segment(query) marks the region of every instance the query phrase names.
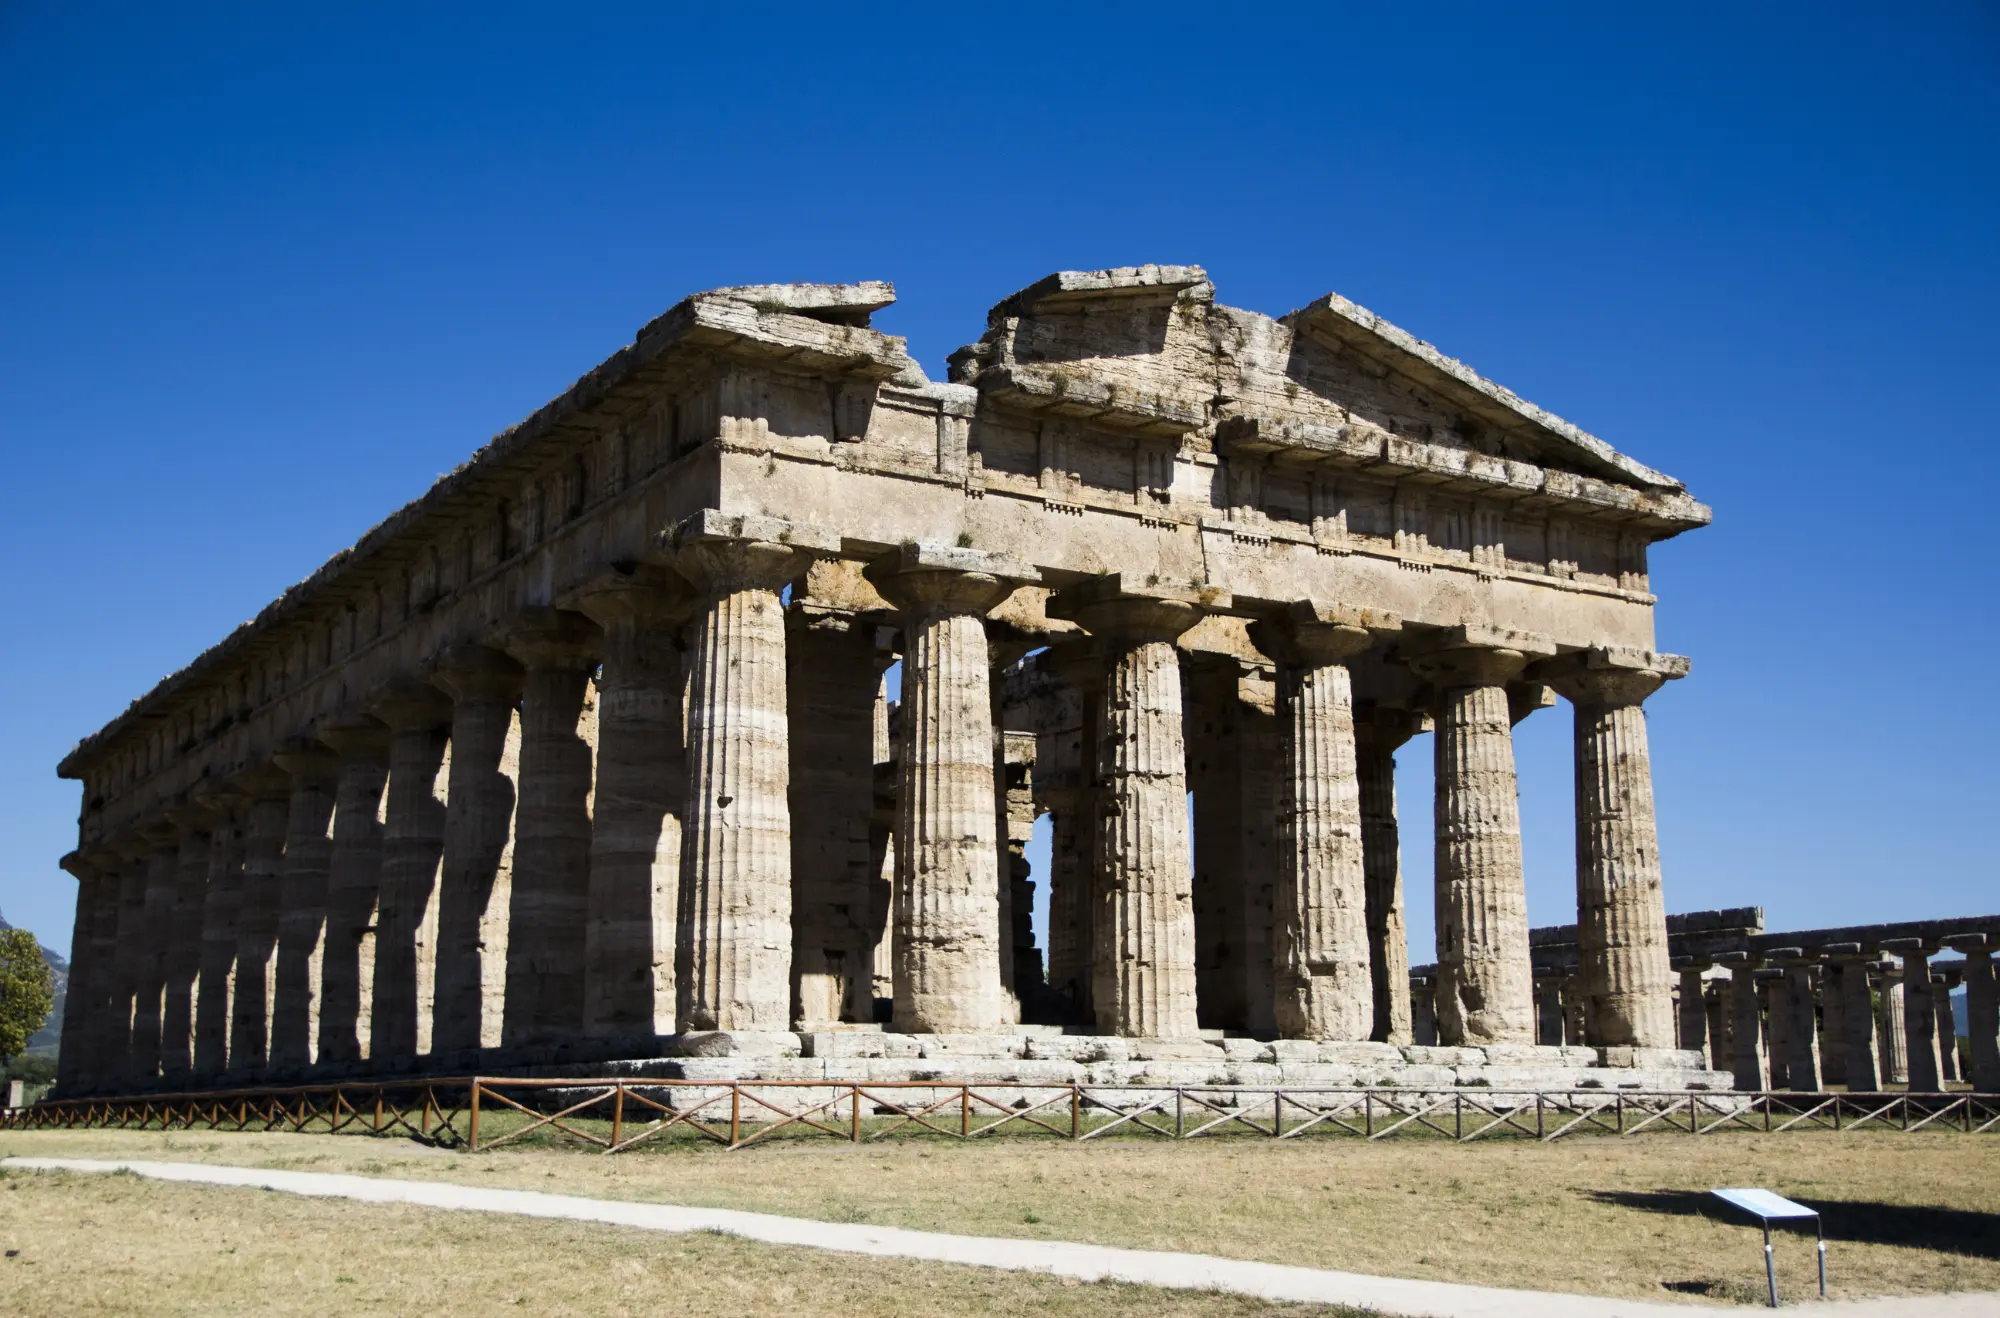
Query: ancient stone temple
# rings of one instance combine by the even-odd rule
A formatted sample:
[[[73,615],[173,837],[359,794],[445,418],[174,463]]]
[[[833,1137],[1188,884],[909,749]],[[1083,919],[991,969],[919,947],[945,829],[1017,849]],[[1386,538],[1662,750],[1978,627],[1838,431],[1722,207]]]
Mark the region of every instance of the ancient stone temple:
[[[1727,1085],[1677,1039],[1643,702],[1689,664],[1655,649],[1649,547],[1710,520],[1682,486],[1334,294],[1278,319],[1221,305],[1197,266],[1057,273],[1003,300],[937,383],[870,316],[894,300],[888,284],[754,286],[697,294],[77,747],[60,770],[83,784],[75,936],[61,1088],[76,1093],[540,1066],[649,1065],[657,1075],[829,1075],[1133,1066],[1209,1079],[1488,1083],[1509,1066],[1553,1084]],[[1564,701],[1575,724],[1578,1036],[1539,1044],[1511,727]],[[1397,835],[1396,752],[1424,732],[1436,758],[1437,950],[1415,1043]],[[1024,845],[1039,814],[1053,817],[1050,873],[1030,874]],[[1046,947],[1029,913],[1047,884]]]

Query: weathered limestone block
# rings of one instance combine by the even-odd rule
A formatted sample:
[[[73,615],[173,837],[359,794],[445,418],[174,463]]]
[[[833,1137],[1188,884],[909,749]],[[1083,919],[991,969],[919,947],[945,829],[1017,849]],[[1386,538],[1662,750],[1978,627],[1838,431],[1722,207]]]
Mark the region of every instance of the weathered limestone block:
[[[413,1058],[431,1051],[432,1006],[434,1001],[438,913],[437,894],[447,812],[449,700],[428,685],[411,683],[377,701],[370,711],[391,729],[390,769],[387,788],[370,1028],[370,1060]]]
[[[968,1033],[996,1029],[1009,1018],[1003,979],[1001,925],[995,747],[985,615],[1034,573],[1015,560],[976,551],[909,548],[869,569],[870,580],[903,612],[904,626],[902,794],[897,841],[898,871],[894,913],[895,963],[894,1029],[911,1033]]]
[[[1437,1014],[1441,1038],[1448,1043],[1531,1042],[1535,1035],[1516,778],[1506,684],[1519,675],[1532,655],[1548,655],[1554,647],[1542,637],[1480,628],[1456,628],[1431,641],[1430,648],[1406,656],[1414,669],[1437,689],[1436,756]]]
[[[682,714],[683,666],[676,632],[688,613],[685,600],[661,578],[636,575],[602,581],[575,599],[575,607],[598,623],[604,634],[604,661],[598,684],[599,737],[592,808],[590,864],[584,942],[584,1034],[601,1039],[672,1034],[675,1008],[674,948],[686,783]]]
[[[327,915],[322,967],[317,1058],[322,1063],[350,1063],[368,1056],[368,1034],[371,1021],[378,910],[382,877],[384,792],[389,776],[391,731],[375,720],[358,720],[322,728],[319,737],[336,751],[341,762],[334,815],[327,887]]]
[[[450,756],[437,903],[437,933],[431,1050],[441,1054],[498,1046],[502,1041],[511,938],[510,909],[514,890],[517,788],[522,750],[522,720],[518,709],[523,683],[522,669],[512,658],[485,646],[467,646],[450,653],[431,675],[431,682],[451,697]]]
[[[288,776],[274,767],[256,769],[239,776],[238,784],[248,797],[244,843],[242,893],[237,925],[236,974],[230,1023],[229,1071],[248,1077],[261,1073],[267,1067],[280,914],[283,892],[283,854],[290,811]]]
[[[1373,1030],[1375,1005],[1366,913],[1366,885],[1351,679],[1344,662],[1374,645],[1375,631],[1396,631],[1399,620],[1307,603],[1295,604],[1278,625],[1252,629],[1259,647],[1283,661],[1280,720],[1285,788],[1280,811],[1281,866],[1274,917],[1275,1010],[1279,1030],[1290,1038],[1361,1041]]]
[[[292,778],[283,861],[278,947],[271,1023],[270,1066],[300,1068],[312,1063],[321,1003],[325,923],[332,854],[331,827],[337,799],[340,767],[338,756],[315,743],[293,748],[277,756],[277,763]]]
[[[211,828],[208,878],[203,898],[202,955],[195,1010],[194,1070],[198,1078],[211,1079],[220,1075],[227,1065],[237,945],[237,921],[242,896],[243,822],[241,815],[244,798],[234,791],[214,791],[202,797],[200,802],[215,812],[217,820]]]
[[[677,531],[676,568],[701,591],[705,604],[690,629],[687,723],[688,797],[684,815],[677,967],[679,1030],[780,1030],[790,1024],[791,887],[785,626],[779,592],[806,568],[796,528],[772,526],[770,539],[760,539],[750,520],[703,515]]]
[[[1205,601],[1191,592],[1131,587],[1117,578],[1100,578],[1082,587],[1067,588],[1051,599],[1050,612],[1067,617],[1109,642],[1113,655],[1103,688],[1098,776],[1103,785],[1099,842],[1100,890],[1094,915],[1093,1002],[1099,1030],[1132,1037],[1193,1037],[1197,1032],[1194,930],[1179,656],[1173,642],[1199,620]]]
[[[1575,705],[1575,772],[1577,824],[1578,943],[1586,1000],[1586,1034],[1593,1043],[1665,1047],[1673,1040],[1665,910],[1643,701],[1664,683],[1688,673],[1686,657],[1596,647],[1544,668],[1541,675]]]

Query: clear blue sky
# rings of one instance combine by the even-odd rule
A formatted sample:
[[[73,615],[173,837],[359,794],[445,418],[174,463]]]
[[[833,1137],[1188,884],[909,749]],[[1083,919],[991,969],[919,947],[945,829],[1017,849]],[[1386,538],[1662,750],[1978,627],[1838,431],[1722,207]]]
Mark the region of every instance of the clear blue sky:
[[[740,7],[683,19],[664,6],[103,6],[0,3],[0,823],[0,911],[66,948],[74,887],[55,862],[73,843],[78,790],[52,773],[72,743],[625,341],[686,292],[738,282],[891,278],[904,300],[878,319],[935,372],[1001,296],[1051,270],[1156,261],[1206,264],[1226,302],[1278,314],[1337,289],[1692,487],[1717,523],[1655,551],[1661,647],[1694,655],[1694,675],[1656,698],[1651,729],[1671,909],[1761,902],[1775,927],[1993,911],[1996,807],[1993,450],[2000,19],[1991,5],[1580,6],[1520,16],[1509,6],[912,7]],[[1519,730],[1533,921],[1574,916],[1568,714],[1555,710]],[[1430,947],[1428,742],[1413,744],[1401,779],[1415,958]]]

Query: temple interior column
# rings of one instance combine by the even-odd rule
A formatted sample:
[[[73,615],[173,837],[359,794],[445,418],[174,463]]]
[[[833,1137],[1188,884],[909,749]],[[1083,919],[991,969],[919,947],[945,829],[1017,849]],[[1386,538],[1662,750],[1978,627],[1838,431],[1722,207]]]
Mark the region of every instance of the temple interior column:
[[[509,912],[515,886],[517,785],[522,751],[522,669],[513,659],[487,646],[469,645],[454,649],[432,673],[431,682],[451,697],[450,754],[439,883],[432,1052],[458,1054],[499,1046],[503,1033],[511,939]]]
[[[996,790],[996,747],[986,613],[1003,602],[1032,571],[1016,561],[974,551],[907,548],[869,567],[868,577],[903,614],[903,769],[897,840],[898,867],[894,908],[895,990],[893,1028],[906,1033],[970,1033],[995,1031],[1011,1022],[1001,959],[1011,960],[1011,921],[1003,928],[998,886],[1003,849],[997,832],[1002,806]]]
[[[1282,755],[1275,673],[1266,664],[1239,667],[1236,715],[1241,799],[1239,810],[1240,927],[1236,939],[1243,952],[1237,962],[1247,1032],[1259,1038],[1277,1035],[1274,949],[1277,893],[1282,863],[1278,816],[1283,795]]]
[[[1890,964],[1880,968],[1881,990],[1880,1030],[1882,1065],[1885,1081],[1895,1084],[1908,1084],[1909,1076],[1904,988],[1901,966]]]
[[[1996,985],[1992,953],[1985,934],[1951,940],[1965,957],[1964,979],[1967,999],[1969,1081],[1976,1092],[1984,1094],[2000,1093],[2000,985]]]
[[[896,738],[892,733],[892,705],[887,696],[887,672],[878,682],[873,721],[873,792],[868,834],[869,846],[866,929],[870,942],[872,1000],[867,1020],[885,1022],[893,1006],[893,938],[891,933],[895,864],[895,833],[900,765]]]
[[[604,660],[599,681],[599,738],[592,812],[590,866],[584,945],[585,971],[583,1031],[588,1037],[650,1039],[673,1033],[675,1006],[674,949],[686,783],[682,710],[683,666],[677,633],[687,613],[685,602],[658,577],[636,576],[602,583],[582,594],[575,606],[599,624],[604,634]]]
[[[1694,963],[1679,971],[1678,1036],[1674,1046],[1683,1050],[1705,1050],[1707,1046],[1707,1008],[1705,1000],[1703,974],[1707,967],[1702,963]]]
[[[1196,945],[1197,1014],[1201,1027],[1242,1032],[1248,1028],[1243,943],[1245,876],[1242,864],[1242,766],[1240,754],[1239,663],[1234,658],[1205,656],[1189,665],[1184,718],[1187,740],[1188,779],[1193,801],[1193,904]]]
[[[270,1031],[270,1067],[302,1068],[313,1063],[320,1008],[328,884],[332,850],[331,829],[339,781],[340,761],[331,751],[315,742],[291,747],[275,758],[291,779],[284,849],[275,982]]]
[[[1456,628],[1406,658],[1416,673],[1436,689],[1436,849],[1437,1001],[1440,1035],[1447,1044],[1530,1043],[1534,1037],[1531,969],[1517,787],[1506,684],[1518,677],[1531,656],[1553,649],[1538,638],[1512,633],[1486,635]]]
[[[842,605],[859,603],[844,564],[813,564],[807,591],[796,593],[788,609],[787,645],[793,910],[792,989],[800,1028],[873,1020],[873,952],[877,938],[870,926],[871,836],[876,698],[891,654],[880,643],[881,619]]]
[[[1757,969],[1745,953],[1719,955],[1717,963],[1729,965],[1730,1037],[1731,1049],[1729,1063],[1735,1090],[1761,1092],[1769,1087],[1764,1031],[1756,980]]]
[[[447,814],[448,730],[453,707],[443,694],[427,684],[411,682],[397,688],[371,706],[371,712],[391,729],[390,767],[384,810],[383,848],[370,1023],[370,1060],[383,1070],[405,1065],[431,1049],[438,924],[438,888]]]
[[[372,719],[358,719],[322,728],[319,738],[337,752],[340,762],[327,889],[327,913],[322,968],[317,1056],[321,1063],[353,1063],[369,1056],[377,925],[382,880],[385,790],[389,776],[391,733],[386,726]]]
[[[1903,991],[1907,1080],[1909,1092],[1939,1092],[1943,1088],[1929,960],[1930,949],[1917,939],[1897,939],[1883,943],[1885,949],[1900,954],[1903,962],[1902,987]]]
[[[1036,817],[1032,783],[1035,766],[1036,739],[1032,733],[1003,732],[1005,772],[1000,817],[1006,828],[1002,838],[1011,932],[1012,981],[1017,1001],[1042,1003],[1046,989],[1044,960],[1034,932],[1033,919],[1036,887],[1027,854]]]
[[[238,918],[242,894],[244,796],[232,790],[215,790],[199,800],[216,814],[210,833],[209,867],[202,914],[202,956],[195,1008],[194,1070],[198,1079],[214,1080],[227,1068],[234,993]]]
[[[1533,981],[1536,1011],[1536,1043],[1545,1046],[1560,1046],[1563,1042],[1562,1002],[1559,977],[1538,974]]]
[[[1188,823],[1182,685],[1176,640],[1199,620],[1201,610],[1191,596],[1124,591],[1113,577],[1062,590],[1051,599],[1050,612],[1070,618],[1107,642],[1110,658],[1101,701],[1098,778],[1103,783],[1098,851],[1099,891],[1094,915],[1093,1000],[1098,1030],[1109,1035],[1186,1038],[1197,1035],[1191,840]]]
[[[677,567],[703,595],[703,604],[689,630],[687,727],[688,791],[684,815],[677,959],[677,1026],[682,1031],[784,1031],[790,1025],[790,961],[792,934],[786,640],[781,591],[805,570],[805,558],[787,543],[723,537],[699,523],[681,532]]]
[[[1033,790],[1051,820],[1047,982],[1077,1019],[1089,1019],[1090,939],[1087,922],[1091,907],[1092,855],[1095,827],[1090,817],[1093,794],[1089,770],[1094,761],[1088,724],[1095,716],[1095,699],[1091,692],[1095,664],[1069,655],[1075,649],[1089,650],[1089,643],[1072,642],[1051,648],[1043,660],[1051,676],[1051,690],[1039,714]]]
[[[1412,1044],[1419,1046],[1435,1046],[1439,1043],[1435,1010],[1435,980],[1429,976],[1412,976],[1410,982],[1412,1033]]]
[[[513,626],[506,648],[526,669],[522,687],[519,798],[516,811],[513,884],[508,913],[503,1044],[554,1043],[579,1034],[583,1018],[585,929],[589,883],[596,709],[589,682],[602,653],[602,633],[580,613],[535,609]]]
[[[195,1003],[202,958],[204,909],[210,864],[212,812],[194,803],[185,803],[169,813],[179,832],[175,889],[168,927],[160,1047],[161,1073],[171,1082],[184,1082],[192,1076]]]
[[[1790,1088],[1791,1042],[1789,1038],[1792,1020],[1785,983],[1785,971],[1774,967],[1767,967],[1756,972],[1765,1020],[1769,1087],[1774,1090]]]
[[[1254,643],[1284,664],[1278,675],[1283,777],[1280,812],[1280,875],[1274,907],[1273,961],[1276,1021],[1281,1035],[1294,1038],[1353,1041],[1367,1039],[1375,1023],[1375,994],[1370,948],[1352,681],[1346,661],[1375,645],[1375,632],[1399,629],[1399,620],[1301,601],[1274,623],[1253,624]]]
[[[232,1004],[229,1055],[229,1070],[246,1079],[260,1075],[268,1065],[279,921],[283,892],[283,856],[290,809],[288,776],[275,767],[264,767],[239,775],[238,781],[250,799],[246,814],[242,895],[237,927],[236,981]]]
[[[1727,1072],[1730,1068],[1730,1018],[1728,1012],[1728,980],[1710,981],[1706,994],[1709,1045],[1706,1058],[1709,1069]]]
[[[1685,657],[1598,647],[1544,666],[1543,677],[1573,703],[1577,845],[1578,946],[1588,1005],[1587,1034],[1595,1044],[1666,1047],[1673,1037],[1666,917],[1643,701],[1665,682],[1685,675],[1690,667]]]
[[[1408,941],[1405,917],[1395,779],[1397,750],[1423,727],[1423,716],[1409,710],[1378,704],[1356,716],[1356,745],[1366,888],[1366,913],[1374,1001],[1371,1039],[1400,1045],[1412,1042]]]

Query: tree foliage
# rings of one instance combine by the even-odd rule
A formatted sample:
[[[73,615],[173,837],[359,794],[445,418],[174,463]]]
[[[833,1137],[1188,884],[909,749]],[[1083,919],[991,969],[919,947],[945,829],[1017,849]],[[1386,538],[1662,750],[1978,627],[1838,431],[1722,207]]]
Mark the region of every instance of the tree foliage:
[[[47,1019],[54,1003],[53,974],[33,934],[23,929],[9,929],[0,933],[0,1061],[10,1061],[24,1050],[30,1037],[40,1029]]]

